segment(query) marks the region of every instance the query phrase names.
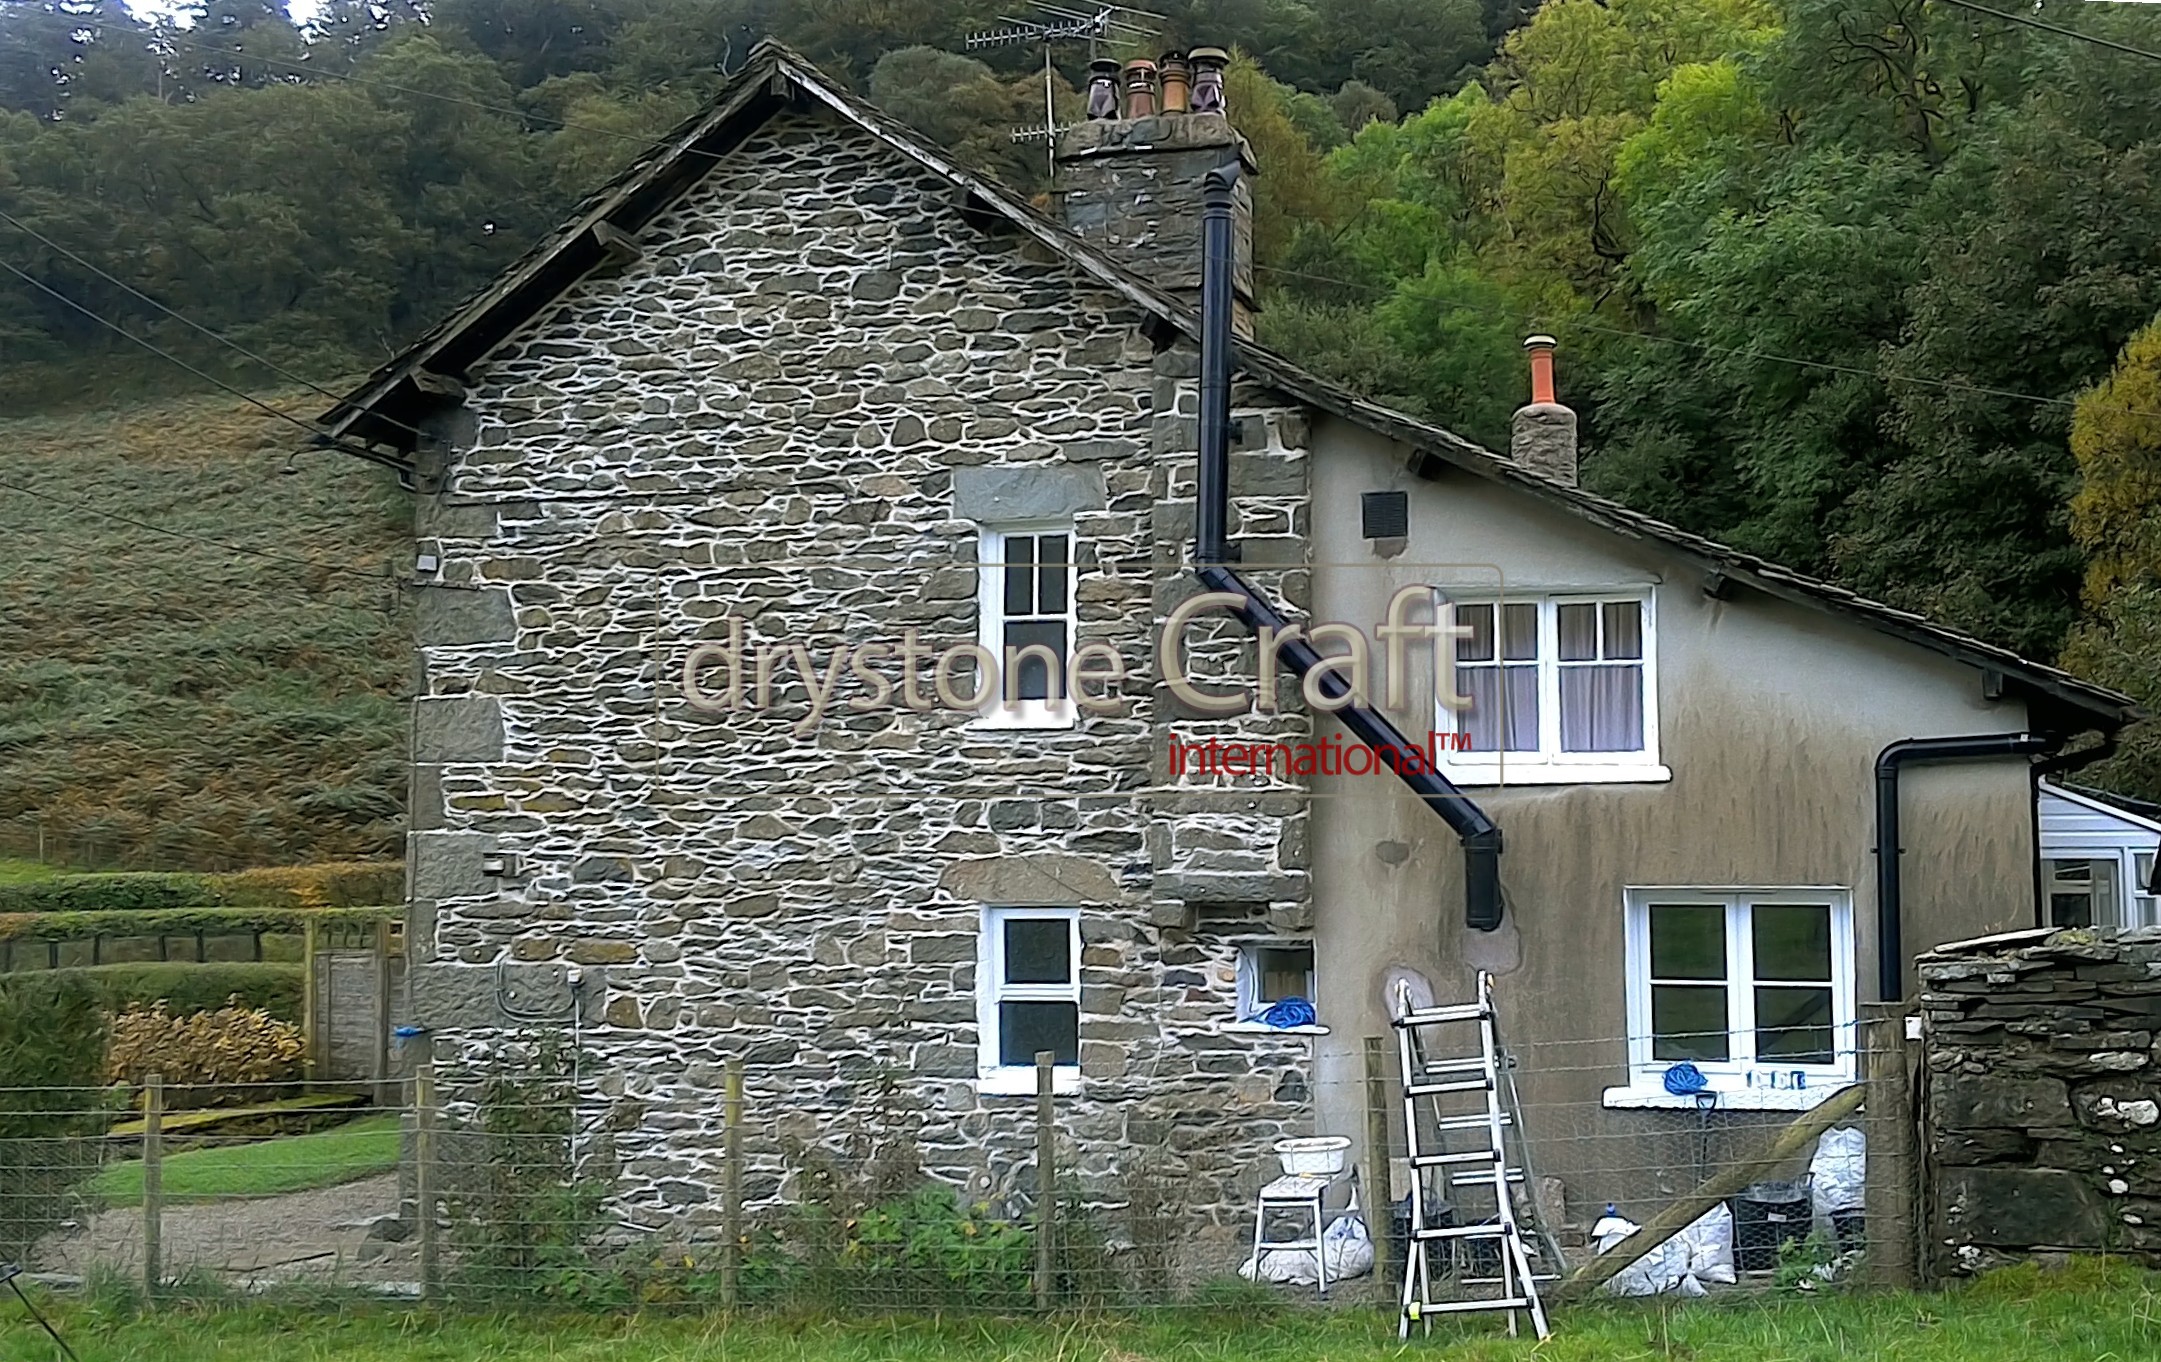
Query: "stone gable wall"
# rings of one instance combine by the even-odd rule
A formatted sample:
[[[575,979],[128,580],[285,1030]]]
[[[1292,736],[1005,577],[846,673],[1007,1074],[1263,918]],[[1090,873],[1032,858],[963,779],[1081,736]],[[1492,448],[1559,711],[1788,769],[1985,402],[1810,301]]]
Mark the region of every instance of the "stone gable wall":
[[[1973,1271],[2038,1252],[2111,1250],[2161,1261],[2161,1047],[2161,928],[2113,933],[2079,929],[1948,947],[1920,957],[1926,1062],[1925,1145],[1935,1210],[1928,1249],[1945,1270]]]
[[[824,1143],[886,1081],[915,1117],[927,1171],[978,1194],[1026,1197],[1032,1099],[978,1094],[975,983],[979,913],[985,901],[1061,901],[1083,907],[1082,1091],[1059,1102],[1075,1165],[1094,1197],[1111,1202],[1136,1160],[1173,1179],[1219,1259],[1244,1235],[1268,1140],[1313,1127],[1308,1040],[1231,1033],[1237,941],[1310,928],[1303,782],[1219,791],[1166,775],[1168,733],[1303,737],[1305,714],[1183,720],[1156,685],[1155,630],[1186,593],[1196,369],[1191,349],[1154,350],[1132,310],[1015,236],[987,237],[961,220],[948,186],[838,125],[792,117],[761,131],[640,236],[643,259],[586,280],[481,368],[447,458],[447,490],[421,501],[419,551],[441,559],[421,608],[412,848],[415,1021],[429,1029],[445,1089],[514,1053],[525,1015],[579,1020],[588,1127],[609,1132],[626,1226],[693,1237],[718,1223],[720,1065],[740,1055],[750,1071],[752,1199],[786,1197],[787,1142]],[[687,650],[746,619],[751,640],[802,642],[822,669],[835,641],[895,643],[912,626],[933,649],[975,638],[977,528],[955,501],[1042,494],[1077,504],[1079,639],[1115,645],[1130,673],[1116,710],[1064,731],[981,731],[953,713],[834,708],[799,735],[807,694],[792,662],[779,667],[772,711],[710,715],[684,703],[678,673]],[[1291,404],[1241,388],[1236,517],[1256,579],[1306,604],[1307,421]],[[1196,630],[1201,669],[1250,667],[1250,647],[1227,621]]]

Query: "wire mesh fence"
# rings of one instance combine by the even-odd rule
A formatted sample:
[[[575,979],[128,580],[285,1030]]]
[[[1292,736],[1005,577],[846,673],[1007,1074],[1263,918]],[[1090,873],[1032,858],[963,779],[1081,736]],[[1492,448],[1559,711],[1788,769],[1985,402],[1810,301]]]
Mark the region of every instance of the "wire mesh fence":
[[[1349,1136],[1341,1170],[1319,1176],[1320,1203],[1260,1204],[1261,1189],[1284,1175],[1272,1137],[1250,1139],[1232,1102],[1193,1103],[1183,1123],[1106,1118],[1102,1096],[1083,1090],[979,1100],[958,1117],[907,1072],[852,1077],[733,1065],[709,1091],[640,1083],[565,1046],[544,1041],[480,1065],[425,1065],[381,1089],[222,1088],[215,1106],[166,1085],[0,1092],[0,1257],[59,1282],[117,1277],[144,1285],[205,1278],[242,1291],[303,1282],[443,1300],[896,1312],[1144,1307],[1278,1296],[1289,1301],[1394,1302],[1411,1245],[1410,1179],[1421,1178],[1426,1218],[1492,1214],[1449,1184],[1450,1167],[1412,1167],[1398,1076],[1317,1065],[1301,1102],[1311,1122]],[[1516,1054],[1505,1073],[1522,1097],[1506,1158],[1512,1207],[1536,1232],[1536,1265],[1548,1291],[1611,1248],[1625,1220],[1665,1243],[1621,1278],[1623,1291],[1719,1289],[1729,1284],[1821,1289],[1861,1279],[1865,1263],[1911,1258],[1911,1224],[1865,1213],[1863,1181],[1911,1177],[1850,1131],[1911,1122],[1905,1113],[1865,1112],[1772,1155],[1807,1112],[1722,1108],[1715,1099],[1650,1110],[1616,1109],[1594,1086],[1611,1072],[1551,1048]],[[1472,1280],[1485,1265],[1468,1242],[1435,1259],[1441,1278]],[[1422,1129],[1422,1151],[1447,1147]]]

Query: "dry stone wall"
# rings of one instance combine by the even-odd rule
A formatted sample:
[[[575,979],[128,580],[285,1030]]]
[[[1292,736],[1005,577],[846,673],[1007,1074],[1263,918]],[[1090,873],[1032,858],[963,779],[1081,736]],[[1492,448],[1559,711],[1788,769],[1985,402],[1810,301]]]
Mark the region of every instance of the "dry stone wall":
[[[2161,1033],[2161,928],[2113,933],[2080,929],[2034,932],[1941,948],[1919,959],[1926,1047],[1925,1133],[1934,1205],[1930,1251],[1946,1270],[1973,1271],[2037,1252],[2125,1250],[2161,1264]]]
[[[625,1227],[694,1237],[718,1225],[720,1066],[739,1055],[749,1068],[753,1200],[788,1196],[789,1143],[827,1144],[877,1090],[907,1106],[928,1172],[978,1195],[1026,1199],[1032,1100],[977,1090],[977,951],[987,903],[1054,903],[1082,909],[1081,1087],[1059,1103],[1078,1175],[1105,1202],[1139,1162],[1178,1185],[1200,1242],[1228,1262],[1271,1139],[1313,1126],[1308,1039],[1232,1032],[1237,942],[1310,928],[1304,783],[1171,778],[1163,758],[1171,730],[1263,740],[1309,732],[1304,713],[1189,722],[1160,688],[1156,628],[1187,593],[1195,355],[1148,341],[1135,310],[1017,236],[987,236],[956,213],[951,188],[855,131],[802,115],[768,125],[639,236],[643,258],[583,282],[481,368],[445,451],[446,490],[422,499],[418,551],[440,563],[422,589],[413,848],[414,1021],[428,1028],[446,1087],[519,1057],[533,1029],[577,1029],[587,1128],[608,1131]],[[1065,730],[985,730],[956,712],[848,708],[853,681],[815,724],[797,661],[778,663],[770,709],[710,714],[686,704],[678,674],[686,652],[744,622],[746,643],[801,644],[821,671],[837,642],[898,644],[911,628],[932,651],[976,638],[978,516],[999,506],[1070,514],[1076,532],[1078,640],[1117,648],[1128,671],[1113,708]],[[1254,578],[1306,605],[1307,421],[1270,393],[1240,389],[1236,517]],[[1244,675],[1252,651],[1227,622],[1195,630],[1197,671]]]

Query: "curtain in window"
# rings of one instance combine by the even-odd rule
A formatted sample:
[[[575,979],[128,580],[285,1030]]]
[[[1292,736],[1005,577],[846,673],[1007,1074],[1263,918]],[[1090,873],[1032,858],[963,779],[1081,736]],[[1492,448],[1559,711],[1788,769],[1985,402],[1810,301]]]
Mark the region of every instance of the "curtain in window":
[[[1642,671],[1640,665],[1607,665],[1562,667],[1560,674],[1561,748],[1568,752],[1617,752],[1640,751],[1644,748]]]
[[[1462,694],[1473,702],[1459,721],[1469,736],[1472,750],[1479,752],[1537,752],[1539,744],[1538,678],[1536,665],[1466,668],[1458,671]]]

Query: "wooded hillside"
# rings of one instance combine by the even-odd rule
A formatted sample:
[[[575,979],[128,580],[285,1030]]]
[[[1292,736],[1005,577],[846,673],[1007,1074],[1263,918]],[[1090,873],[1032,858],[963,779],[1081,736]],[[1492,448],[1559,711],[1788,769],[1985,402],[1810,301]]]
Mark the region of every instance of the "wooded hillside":
[[[1160,48],[1211,40],[1240,48],[1231,102],[1262,163],[1258,233],[1263,339],[1327,375],[1495,444],[1522,392],[1520,337],[1534,329],[1561,337],[1563,395],[1584,414],[1588,485],[1631,505],[2161,701],[2151,604],[2161,569],[2161,417],[2153,346],[2124,348],[2161,310],[2161,17],[2143,7],[2052,6],[2039,20],[2138,49],[2131,53],[1933,0],[1161,0]],[[0,195],[0,256],[31,279],[0,273],[0,403],[11,409],[92,403],[200,381],[135,347],[38,284],[220,376],[252,388],[281,379],[157,309],[152,298],[292,372],[325,381],[378,361],[531,242],[571,202],[711,93],[763,34],[775,34],[958,152],[1026,190],[1041,188],[1042,156],[1006,134],[1042,117],[1036,48],[964,54],[964,37],[1012,7],[967,0],[335,0],[302,32],[270,0],[212,0],[186,25],[145,26],[113,0],[9,0],[0,10]],[[2147,739],[2101,776],[2161,797],[2161,745]],[[1087,55],[1075,47],[1059,69],[1063,100]]]

